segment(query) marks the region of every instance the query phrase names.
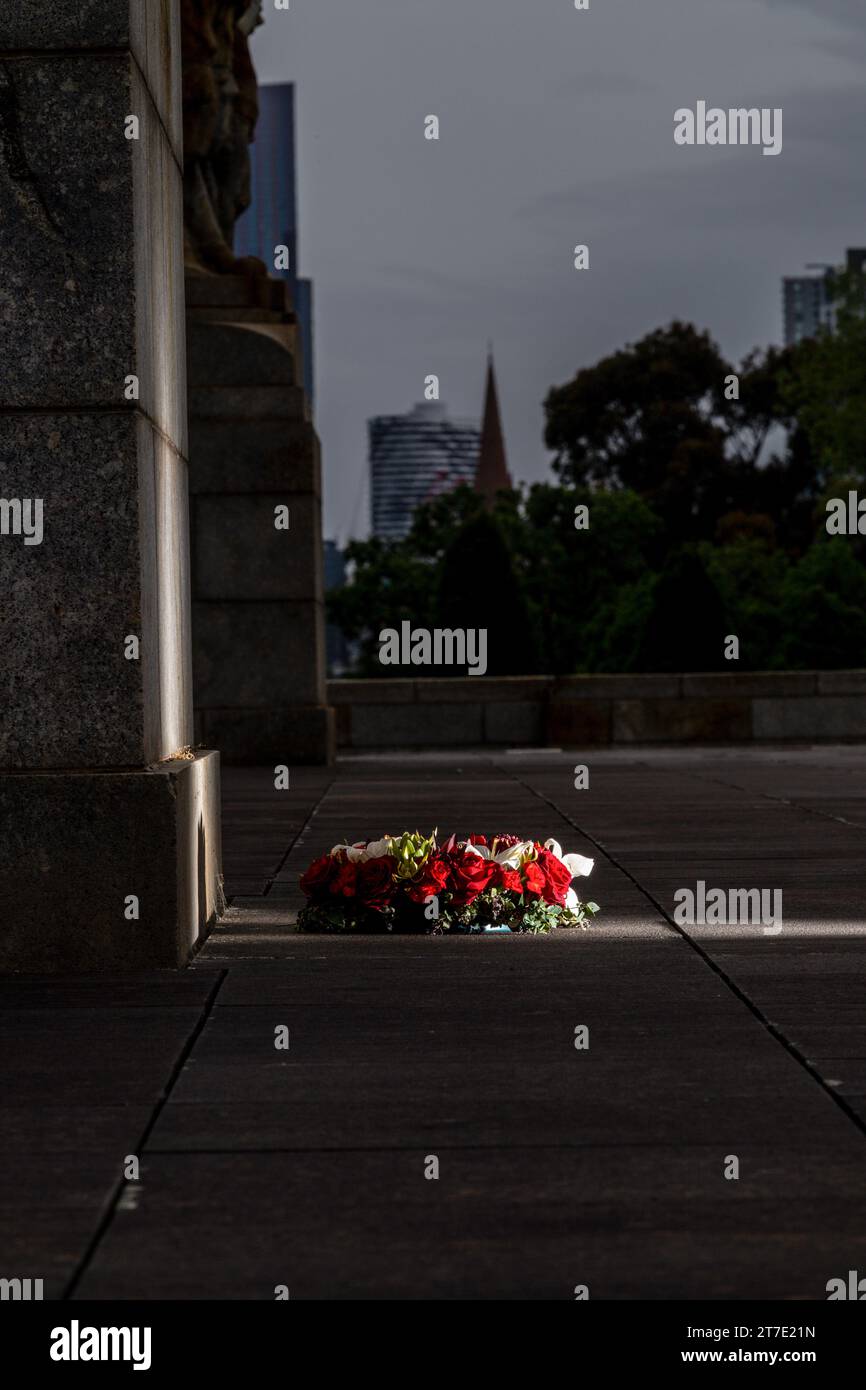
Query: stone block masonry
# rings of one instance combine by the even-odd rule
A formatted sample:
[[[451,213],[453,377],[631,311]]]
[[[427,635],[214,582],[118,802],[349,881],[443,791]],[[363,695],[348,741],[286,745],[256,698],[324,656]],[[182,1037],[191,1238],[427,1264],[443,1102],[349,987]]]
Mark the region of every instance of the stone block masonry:
[[[0,500],[40,499],[42,522],[39,543],[26,546],[11,526],[0,533],[0,710],[0,969],[101,969],[182,964],[219,910],[218,756],[206,752],[176,760],[193,743],[183,273],[179,0],[90,0],[71,6],[46,6],[37,0],[8,0],[0,29]]]
[[[48,973],[183,967],[223,907],[220,873],[220,787],[218,754],[209,751],[190,760],[169,761],[144,771],[39,771],[0,776],[0,831],[15,897],[0,921],[0,970]]]
[[[218,747],[231,763],[329,763],[335,754],[334,716],[326,701],[319,447],[302,385],[301,337],[285,283],[261,277],[187,275],[194,682],[197,738]]]
[[[627,745],[863,740],[866,736],[866,671],[662,674],[609,674],[550,677],[333,680],[328,683],[328,700],[336,709],[339,748],[347,750],[471,746],[576,748]]]

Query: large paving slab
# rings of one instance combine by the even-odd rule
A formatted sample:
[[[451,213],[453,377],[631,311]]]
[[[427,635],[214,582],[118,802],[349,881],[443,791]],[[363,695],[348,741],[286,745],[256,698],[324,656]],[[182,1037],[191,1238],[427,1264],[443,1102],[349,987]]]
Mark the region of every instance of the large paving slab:
[[[697,749],[357,757],[326,772],[293,769],[289,791],[275,790],[273,768],[225,770],[228,914],[188,971],[106,981],[27,978],[0,982],[0,1233],[10,1273],[45,1277],[48,1296],[82,1298],[266,1298],[285,1283],[294,1298],[573,1298],[575,1284],[588,1284],[592,1298],[822,1299],[827,1280],[866,1264],[866,924],[862,843],[866,749]],[[597,861],[587,889],[604,910],[588,931],[548,938],[322,938],[297,935],[298,873],[332,843],[406,827],[550,834]],[[703,878],[709,886],[783,888],[783,932],[768,937],[760,924],[678,926],[673,919],[674,892]],[[141,1182],[123,1181],[123,1158],[140,1157]],[[575,763],[590,766],[590,790],[574,789]],[[289,1027],[289,1051],[274,1048],[275,1028]],[[589,1027],[589,1049],[574,1048],[574,1029]],[[431,1157],[439,1159],[439,1179],[424,1177]]]
[[[122,1190],[125,1159],[137,1155],[219,978],[219,971],[203,970],[196,974],[167,972],[112,978],[7,977],[0,981],[0,1245],[3,1277],[43,1277],[46,1298],[60,1298],[71,1285],[87,1249]]]
[[[573,1298],[576,1284],[586,1284],[593,1298],[822,1298],[828,1278],[866,1258],[865,1202],[849,1194],[855,1171],[862,1177],[862,1161],[847,1155],[829,1166],[820,1150],[792,1165],[790,1154],[743,1152],[741,1180],[726,1182],[718,1149],[673,1147],[519,1148],[441,1150],[421,1144],[413,1151],[158,1155],[149,1160],[138,1209],[119,1213],[78,1290],[81,1298],[139,1297],[151,1288],[164,1298],[273,1298],[276,1285],[287,1285],[293,1298]],[[439,1179],[426,1180],[424,1174],[430,1156],[439,1157]]]

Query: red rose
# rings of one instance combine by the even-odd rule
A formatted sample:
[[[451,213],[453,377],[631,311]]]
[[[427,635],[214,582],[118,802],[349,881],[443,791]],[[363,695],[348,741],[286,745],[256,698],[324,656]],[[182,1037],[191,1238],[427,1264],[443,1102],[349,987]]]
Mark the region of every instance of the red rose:
[[[521,895],[523,891],[523,883],[519,871],[504,865],[496,864],[494,868],[494,875],[492,881],[492,886],[504,890],[513,892]]]
[[[487,837],[483,835],[470,835],[469,839],[469,843],[473,845],[487,847],[488,843]]]
[[[381,911],[391,903],[395,889],[393,874],[396,862],[392,855],[363,861],[357,867],[357,895],[362,904],[371,910]]]
[[[547,888],[547,877],[537,862],[532,861],[523,866],[524,892],[531,896],[543,897]]]
[[[429,897],[437,897],[444,889],[448,880],[449,868],[442,856],[430,859],[415,878],[411,880],[407,888],[407,894],[414,903],[425,903]]]
[[[329,891],[333,896],[354,897],[356,893],[358,867],[356,863],[347,862],[338,863],[337,871],[329,886]]]
[[[452,856],[450,861],[449,888],[451,892],[453,906],[460,908],[467,906],[489,885],[495,874],[496,865],[474,853],[463,851]]]
[[[324,855],[314,861],[300,878],[300,886],[305,895],[309,897],[321,896],[327,892],[330,883],[336,871],[336,864],[330,855]]]
[[[568,868],[554,855],[546,849],[539,849],[537,862],[546,880],[546,887],[543,893],[544,900],[549,903],[562,906],[565,902],[566,896],[572,880],[572,876]]]

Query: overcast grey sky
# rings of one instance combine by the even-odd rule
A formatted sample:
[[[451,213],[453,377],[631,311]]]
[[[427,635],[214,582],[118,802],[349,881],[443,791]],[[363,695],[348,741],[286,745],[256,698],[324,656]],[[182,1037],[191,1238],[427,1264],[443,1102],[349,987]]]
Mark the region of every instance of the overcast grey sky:
[[[297,82],[299,166],[300,271],[316,281],[317,422],[323,445],[326,535],[367,534],[366,418],[405,411],[421,398],[426,374],[440,375],[443,400],[455,416],[480,417],[486,342],[494,340],[510,467],[515,478],[531,482],[549,475],[541,406],[547,391],[602,355],[677,317],[705,327],[735,360],[755,345],[781,340],[781,275],[798,273],[808,261],[839,261],[847,245],[866,245],[863,139],[866,122],[866,3],[862,0],[591,0],[588,13],[574,10],[573,0],[293,0],[287,13],[265,0],[266,23],[253,41],[260,82]],[[673,144],[674,110],[702,99],[715,106],[783,107],[784,148],[779,158],[766,158],[759,148],[683,148]],[[574,271],[573,247],[590,246],[591,269]],[[424,140],[424,117],[440,117],[440,142]]]

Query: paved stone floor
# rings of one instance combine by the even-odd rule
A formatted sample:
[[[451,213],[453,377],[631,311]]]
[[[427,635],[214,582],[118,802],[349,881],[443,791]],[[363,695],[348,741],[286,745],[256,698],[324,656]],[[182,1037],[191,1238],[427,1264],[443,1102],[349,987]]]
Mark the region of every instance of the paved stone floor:
[[[342,762],[335,772],[296,771],[291,792],[275,792],[270,770],[225,771],[225,863],[231,911],[186,973],[106,980],[0,980],[0,1275],[44,1277],[50,1298],[270,1298],[281,1284],[296,1298],[572,1298],[579,1284],[594,1298],[824,1299],[827,1280],[866,1268],[866,778],[866,747],[812,749],[624,752],[591,755],[589,791],[573,789],[574,754],[409,755]],[[514,829],[597,857],[591,892],[604,908],[590,931],[551,938],[317,938],[292,935],[299,871],[336,840],[437,823],[441,829]],[[784,929],[673,925],[674,891],[703,879],[709,887],[782,889]],[[140,1157],[141,1182],[124,1181],[125,1156]],[[274,1050],[274,1027],[290,1027],[290,1052]],[[589,1050],[574,1050],[576,1026],[589,1027]],[[423,1176],[431,1155],[439,1159],[438,1181]]]

